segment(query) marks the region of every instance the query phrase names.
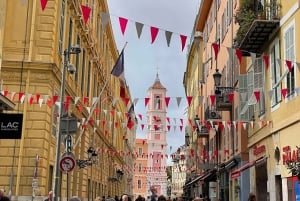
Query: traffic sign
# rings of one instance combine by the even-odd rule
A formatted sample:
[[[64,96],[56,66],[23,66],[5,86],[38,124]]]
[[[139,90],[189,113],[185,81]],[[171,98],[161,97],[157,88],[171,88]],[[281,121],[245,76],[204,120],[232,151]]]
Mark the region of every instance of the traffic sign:
[[[61,159],[60,160],[60,170],[63,172],[68,173],[72,171],[75,167],[76,163],[74,158],[73,155],[67,154],[69,155],[63,155]]]

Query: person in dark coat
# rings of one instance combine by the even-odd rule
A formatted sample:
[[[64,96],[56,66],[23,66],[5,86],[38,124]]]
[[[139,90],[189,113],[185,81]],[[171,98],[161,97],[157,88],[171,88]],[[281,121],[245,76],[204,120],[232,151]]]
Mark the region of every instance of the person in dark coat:
[[[10,198],[5,195],[5,190],[4,189],[0,189],[0,201],[10,201]]]

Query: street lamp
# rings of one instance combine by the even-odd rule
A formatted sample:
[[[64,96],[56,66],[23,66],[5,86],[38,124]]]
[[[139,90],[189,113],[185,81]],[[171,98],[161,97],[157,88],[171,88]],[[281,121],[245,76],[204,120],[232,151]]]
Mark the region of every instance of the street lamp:
[[[63,54],[64,58],[63,65],[62,74],[61,87],[60,106],[59,110],[60,110],[59,116],[58,133],[57,139],[56,156],[56,167],[55,171],[56,171],[55,175],[54,190],[54,197],[55,201],[57,201],[58,195],[58,185],[60,174],[59,165],[60,157],[61,141],[62,127],[61,127],[63,112],[64,101],[65,91],[65,77],[66,71],[67,69],[69,73],[73,74],[76,72],[76,68],[71,64],[70,63],[70,55],[73,54],[78,54],[82,51],[80,47],[77,43],[77,45],[69,47],[69,48],[64,50]]]
[[[118,169],[116,172],[116,177],[110,177],[109,176],[108,181],[112,183],[117,182],[122,180],[124,174],[122,170]]]
[[[221,79],[222,75],[219,71],[219,69],[216,69],[216,71],[213,75],[214,82],[216,87],[219,87],[221,84]]]
[[[86,168],[84,167],[90,166],[96,163],[96,159],[98,155],[96,150],[93,149],[95,148],[89,147],[89,149],[87,151],[88,155],[88,159],[85,160],[81,159],[76,160],[76,162],[80,169],[81,168]]]

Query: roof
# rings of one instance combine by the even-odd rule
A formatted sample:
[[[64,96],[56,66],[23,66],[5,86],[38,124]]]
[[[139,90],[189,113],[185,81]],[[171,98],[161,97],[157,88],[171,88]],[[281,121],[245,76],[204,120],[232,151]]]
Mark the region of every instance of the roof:
[[[153,84],[150,88],[151,89],[166,89],[161,83],[157,72],[156,77],[156,78]]]

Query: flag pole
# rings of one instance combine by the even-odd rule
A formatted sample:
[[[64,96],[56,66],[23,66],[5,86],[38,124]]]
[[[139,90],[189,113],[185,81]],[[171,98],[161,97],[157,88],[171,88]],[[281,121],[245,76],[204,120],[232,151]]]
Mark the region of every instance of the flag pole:
[[[104,85],[99,94],[97,99],[93,105],[90,112],[88,117],[85,122],[89,122],[90,119],[99,101],[101,96],[109,81],[110,80],[109,77],[111,74],[109,74],[108,78],[106,80]],[[83,128],[80,132],[80,134],[75,143],[73,146],[73,148],[77,148],[76,147],[78,144],[83,134],[84,130]],[[126,40],[126,42],[123,47],[121,51],[122,52],[125,48],[126,47],[128,42]]]

